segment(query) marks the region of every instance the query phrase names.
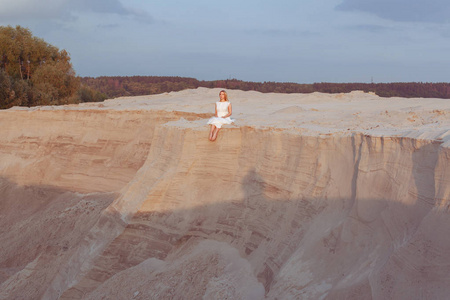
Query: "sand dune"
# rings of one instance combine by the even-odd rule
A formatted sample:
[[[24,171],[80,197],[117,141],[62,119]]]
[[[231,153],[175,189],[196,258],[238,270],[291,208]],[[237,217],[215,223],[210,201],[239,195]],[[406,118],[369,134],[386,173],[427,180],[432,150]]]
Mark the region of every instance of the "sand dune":
[[[448,255],[450,251],[450,101],[441,99],[382,98],[362,91],[335,95],[321,94],[265,94],[228,90],[236,123],[223,129],[215,143],[208,141],[206,121],[212,114],[219,89],[199,89],[166,94],[115,99],[102,102],[59,107],[15,108],[0,112],[0,299],[434,299],[445,299],[450,292]]]

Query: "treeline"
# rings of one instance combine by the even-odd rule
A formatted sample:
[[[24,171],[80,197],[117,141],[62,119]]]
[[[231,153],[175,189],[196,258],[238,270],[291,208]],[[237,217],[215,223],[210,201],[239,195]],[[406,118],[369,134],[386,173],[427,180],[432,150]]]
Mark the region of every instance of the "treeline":
[[[82,77],[81,82],[84,86],[89,87],[99,92],[108,96],[108,98],[114,98],[124,96],[134,96],[143,95],[158,94],[166,92],[177,91],[199,87],[199,81],[193,78],[181,77],[170,77],[148,76],[141,76],[123,77],[119,76],[111,77],[106,77],[104,76],[95,78],[89,77]]]
[[[373,92],[382,97],[399,97],[450,98],[450,83],[424,83],[420,82],[367,84],[363,83],[320,83],[308,84],[269,82],[251,82],[234,79],[209,81],[200,81],[195,78],[150,76],[80,78],[75,74],[67,51],[61,50],[39,38],[33,36],[30,30],[22,27],[0,26],[0,110],[14,106],[57,105],[84,102],[97,102],[122,96],[131,96],[157,94],[201,87],[212,88],[237,89],[247,91],[252,90],[266,93],[270,92],[281,93],[310,93],[314,92],[331,93],[346,93],[356,90],[361,90],[367,92]]]
[[[10,26],[0,26],[0,109],[16,106],[53,105],[76,103],[83,101],[103,101],[107,96],[87,86],[82,85],[80,78],[75,75],[68,52],[61,50],[39,38],[33,36],[29,29],[18,26],[14,28]]]
[[[243,81],[235,79],[208,81],[200,81],[194,78],[182,77],[138,76],[126,77],[116,76],[114,77],[99,77],[95,78],[87,77],[81,78],[81,82],[86,86],[98,91],[112,98],[123,96],[133,96],[155,94],[161,93],[201,87],[212,88],[237,89],[247,91],[251,90],[266,93],[272,92],[279,93],[311,93],[315,92],[330,93],[346,93],[357,90],[376,93],[380,97],[406,97],[441,98],[450,99],[450,83],[425,83],[421,82],[377,83],[319,83],[307,84],[272,82],[255,82]]]

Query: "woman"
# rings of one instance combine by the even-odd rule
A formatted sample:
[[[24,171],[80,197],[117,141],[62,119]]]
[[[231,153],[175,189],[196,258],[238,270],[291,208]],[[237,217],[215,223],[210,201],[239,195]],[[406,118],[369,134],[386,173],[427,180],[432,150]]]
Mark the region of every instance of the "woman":
[[[215,116],[209,119],[207,123],[211,125],[209,137],[209,141],[215,141],[217,137],[219,131],[224,124],[230,124],[234,122],[230,117],[232,113],[232,108],[231,104],[228,100],[228,97],[226,91],[222,90],[219,94],[220,101],[215,103]]]

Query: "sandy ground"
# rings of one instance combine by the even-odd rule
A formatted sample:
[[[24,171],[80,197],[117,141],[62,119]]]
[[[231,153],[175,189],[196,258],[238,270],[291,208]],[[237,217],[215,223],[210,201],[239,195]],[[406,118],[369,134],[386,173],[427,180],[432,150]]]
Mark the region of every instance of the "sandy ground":
[[[450,101],[446,99],[420,98],[383,98],[371,93],[356,91],[346,94],[325,94],[321,93],[303,94],[286,94],[264,93],[250,91],[228,90],[228,95],[233,107],[233,116],[236,120],[235,126],[248,126],[259,128],[294,129],[303,133],[319,133],[323,134],[332,133],[360,132],[373,135],[394,136],[410,136],[416,138],[442,139],[446,141],[450,140],[448,133],[450,122],[449,112],[450,108]],[[155,110],[187,112],[205,116],[214,114],[214,102],[218,100],[218,94],[221,89],[214,89],[198,88],[198,89],[147,96],[122,97],[100,103],[89,103],[72,106],[46,107],[34,108],[25,110],[87,110],[91,109],[100,110]],[[181,127],[202,126],[204,121],[199,121],[192,124],[180,123]]]
[[[15,108],[0,112],[0,298],[5,299],[430,299],[444,299],[450,292],[450,265],[447,260],[450,249],[450,101],[443,99],[381,98],[373,94],[356,91],[348,94],[271,94],[228,90],[236,123],[222,129],[216,142],[208,141],[207,120],[213,113],[220,89],[199,89],[157,95],[119,98],[98,103],[51,107]]]

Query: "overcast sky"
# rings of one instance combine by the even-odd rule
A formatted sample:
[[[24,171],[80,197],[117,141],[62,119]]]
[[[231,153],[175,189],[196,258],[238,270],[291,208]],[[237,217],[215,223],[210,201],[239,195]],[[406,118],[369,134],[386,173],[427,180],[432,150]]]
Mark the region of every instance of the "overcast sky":
[[[0,25],[19,25],[29,28],[34,35],[70,53],[75,71],[81,76],[126,76],[139,75],[192,77],[202,80],[210,80],[234,78],[249,81],[271,81],[304,83],[323,82],[450,82],[450,0],[233,0],[222,1],[208,0],[181,1],[177,0],[0,0]]]

